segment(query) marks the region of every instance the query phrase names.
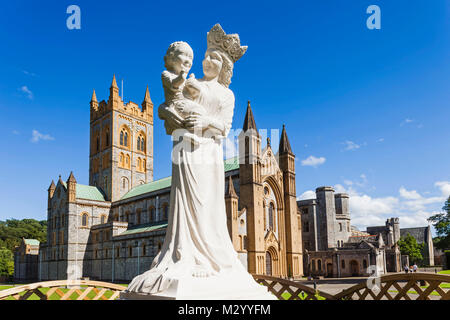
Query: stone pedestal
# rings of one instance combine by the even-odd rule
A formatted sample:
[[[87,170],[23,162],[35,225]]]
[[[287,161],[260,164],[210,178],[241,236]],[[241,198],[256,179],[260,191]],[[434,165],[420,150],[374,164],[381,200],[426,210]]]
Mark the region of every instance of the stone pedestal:
[[[186,277],[181,279],[173,280],[168,288],[162,292],[151,294],[125,291],[120,294],[120,299],[127,300],[277,300],[277,298],[268,291],[267,287],[258,284],[250,275],[242,274],[238,276],[214,276],[205,278],[191,277]]]

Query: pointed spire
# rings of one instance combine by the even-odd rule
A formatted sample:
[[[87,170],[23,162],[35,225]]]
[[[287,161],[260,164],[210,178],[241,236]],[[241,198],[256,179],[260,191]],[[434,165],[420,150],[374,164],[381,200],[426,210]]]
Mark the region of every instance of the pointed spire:
[[[76,183],[77,182],[74,176],[72,170],[70,174],[70,175],[67,181],[67,183],[71,183],[70,182]]]
[[[56,188],[54,181],[53,179],[48,189],[48,191],[53,190]]]
[[[59,177],[58,182],[64,185],[63,181],[62,180],[61,175],[59,175]]]
[[[226,195],[228,197],[236,197],[237,199],[237,195],[235,191],[233,181],[231,176],[230,174],[228,181],[229,179],[228,184],[228,189]]]
[[[91,102],[98,102],[97,99],[95,90],[94,88],[91,100]]]
[[[115,73],[113,76],[112,85],[111,83],[111,88],[115,88],[118,89],[117,83],[116,80]]]
[[[286,133],[285,125],[283,123],[283,125],[280,142],[279,147],[279,153],[292,153],[291,147]]]
[[[143,102],[152,103],[150,96],[149,89],[147,85],[145,96],[144,100],[145,101]]]
[[[256,125],[251,107],[250,102],[249,100],[248,102],[247,109],[244,121],[243,130],[245,132],[250,129],[255,129],[253,130],[257,131]]]
[[[270,137],[267,137],[267,147],[271,147],[271,142]]]

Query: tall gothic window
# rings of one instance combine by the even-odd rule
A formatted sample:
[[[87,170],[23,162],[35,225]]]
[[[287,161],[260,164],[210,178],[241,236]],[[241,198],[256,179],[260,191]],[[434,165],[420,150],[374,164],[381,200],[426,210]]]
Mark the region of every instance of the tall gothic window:
[[[127,147],[128,147],[128,133],[127,129],[123,128],[120,133],[120,145]]]
[[[82,214],[82,225],[83,227],[87,227],[88,225],[88,215],[89,214],[86,213]]]
[[[109,129],[107,129],[105,133],[105,142],[106,146],[109,146]]]
[[[163,212],[163,215],[161,220],[168,220],[168,211],[169,207],[167,203],[165,204],[164,204],[162,208]]]
[[[274,207],[273,203],[270,203],[269,208],[268,218],[269,220],[269,229],[274,229]]]

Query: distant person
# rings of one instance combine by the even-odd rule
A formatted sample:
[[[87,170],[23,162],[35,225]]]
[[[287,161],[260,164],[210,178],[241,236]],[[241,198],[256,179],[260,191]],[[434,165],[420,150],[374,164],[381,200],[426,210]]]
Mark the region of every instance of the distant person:
[[[404,268],[405,273],[408,273],[409,272],[409,268],[408,265],[405,265]]]
[[[410,271],[412,274],[413,270],[413,266],[410,266],[409,272]]]
[[[417,266],[415,263],[413,266],[413,272],[417,272],[418,267]]]

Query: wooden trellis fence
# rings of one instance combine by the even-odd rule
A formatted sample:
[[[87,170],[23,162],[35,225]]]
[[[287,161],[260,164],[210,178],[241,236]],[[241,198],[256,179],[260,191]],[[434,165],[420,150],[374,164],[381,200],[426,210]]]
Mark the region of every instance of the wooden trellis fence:
[[[253,275],[254,279],[259,283],[267,286],[269,291],[273,294],[280,300],[316,300],[321,299],[332,300],[336,299],[331,295],[322,291],[316,291],[312,288],[303,284],[296,282],[274,277],[262,275]]]
[[[364,281],[345,290],[335,295],[330,294],[323,291],[315,290],[311,287],[300,283],[270,276],[258,275],[253,276],[258,283],[267,286],[268,290],[280,300],[450,300],[450,275],[442,275],[430,273],[412,273],[406,274],[400,273],[380,277],[376,282],[370,282]],[[12,299],[17,300],[25,300],[29,299],[46,300],[54,299],[61,300],[114,300],[118,298],[120,293],[126,287],[119,285],[105,282],[81,280],[76,282],[69,280],[60,280],[35,283],[12,288],[0,291],[0,300]]]
[[[48,300],[52,299],[61,300],[116,300],[122,290],[127,289],[123,286],[106,282],[79,280],[81,281],[63,280],[58,281],[49,281],[30,284],[16,287],[0,291],[0,300],[12,299],[17,300],[28,300],[32,295],[35,300]]]

